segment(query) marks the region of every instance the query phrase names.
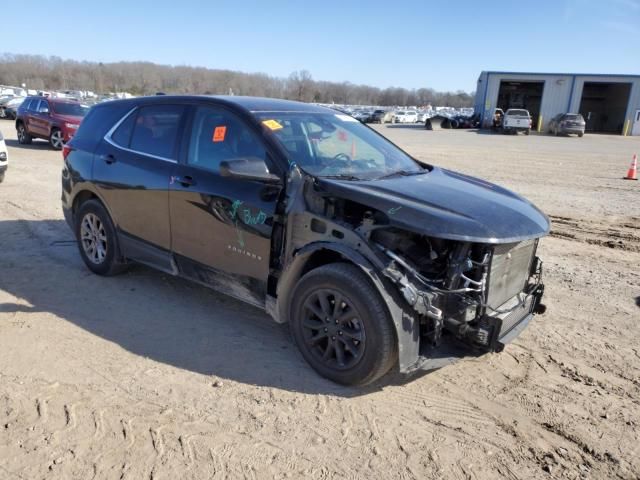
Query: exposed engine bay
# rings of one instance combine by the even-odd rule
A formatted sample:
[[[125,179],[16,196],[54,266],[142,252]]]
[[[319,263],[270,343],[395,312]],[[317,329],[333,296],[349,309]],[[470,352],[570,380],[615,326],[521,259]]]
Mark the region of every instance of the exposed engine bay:
[[[405,299],[421,316],[421,336],[434,345],[438,345],[445,330],[461,340],[480,348],[499,350],[498,340],[535,308],[533,304],[535,295],[541,287],[541,263],[535,255],[537,240],[529,240],[514,244],[488,245],[444,240],[392,229],[380,229],[373,232],[370,239],[390,260],[383,273],[398,285]]]

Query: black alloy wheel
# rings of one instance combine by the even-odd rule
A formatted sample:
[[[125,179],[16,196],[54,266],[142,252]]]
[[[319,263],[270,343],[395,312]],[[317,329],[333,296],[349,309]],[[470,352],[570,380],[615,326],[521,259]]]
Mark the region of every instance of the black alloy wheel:
[[[289,321],[293,337],[305,360],[321,375],[335,382],[345,385],[365,385],[375,381],[389,371],[397,363],[397,343],[394,326],[391,320],[387,306],[374,284],[360,268],[348,263],[333,263],[313,269],[301,278],[293,291],[289,313]]]
[[[316,359],[330,368],[344,370],[352,367],[360,361],[365,349],[366,335],[359,314],[344,296],[336,290],[320,288],[308,296],[303,306],[303,314],[302,327],[304,339]]]

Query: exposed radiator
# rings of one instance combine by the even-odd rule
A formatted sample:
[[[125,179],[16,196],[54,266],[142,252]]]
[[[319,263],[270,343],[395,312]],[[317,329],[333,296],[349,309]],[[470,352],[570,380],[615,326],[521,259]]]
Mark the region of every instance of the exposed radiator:
[[[528,240],[523,242],[498,245],[494,247],[488,281],[488,287],[487,304],[494,309],[498,308],[510,299],[519,293],[524,290],[528,279],[537,243],[536,240]]]

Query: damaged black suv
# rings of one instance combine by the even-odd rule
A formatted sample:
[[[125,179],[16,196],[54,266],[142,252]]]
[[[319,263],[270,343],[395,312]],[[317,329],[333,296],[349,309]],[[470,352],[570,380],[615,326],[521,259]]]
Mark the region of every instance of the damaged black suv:
[[[370,128],[339,112],[303,103],[247,97],[158,96],[111,102],[93,107],[63,152],[62,197],[64,215],[77,237],[79,252],[89,269],[100,275],[116,274],[133,261],[194,280],[266,310],[278,322],[288,322],[301,354],[318,373],[339,383],[363,385],[372,382],[393,368],[405,373],[420,369],[436,369],[460,357],[500,351],[542,310],[541,263],[536,254],[539,239],[550,231],[547,217],[527,200],[494,184],[418,162]]]

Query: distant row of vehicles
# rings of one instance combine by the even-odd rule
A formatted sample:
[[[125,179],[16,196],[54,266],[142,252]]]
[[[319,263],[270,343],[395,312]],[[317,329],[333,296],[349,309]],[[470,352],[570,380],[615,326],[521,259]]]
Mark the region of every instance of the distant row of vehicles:
[[[498,130],[505,134],[524,132],[528,136],[532,127],[532,119],[530,113],[524,109],[509,109],[505,112],[498,108],[494,113],[492,128]],[[560,113],[551,119],[548,125],[548,132],[557,136],[562,135],[577,134],[580,138],[584,135],[586,123],[581,114],[577,113]]]
[[[452,112],[439,112],[432,110],[424,110],[422,111],[411,109],[389,110],[379,109],[374,110],[359,110],[344,112],[363,123],[376,123],[381,124],[385,123],[402,124],[424,123],[430,118],[434,116],[440,116],[445,118],[448,122],[446,128],[470,128],[479,126],[477,115]]]

